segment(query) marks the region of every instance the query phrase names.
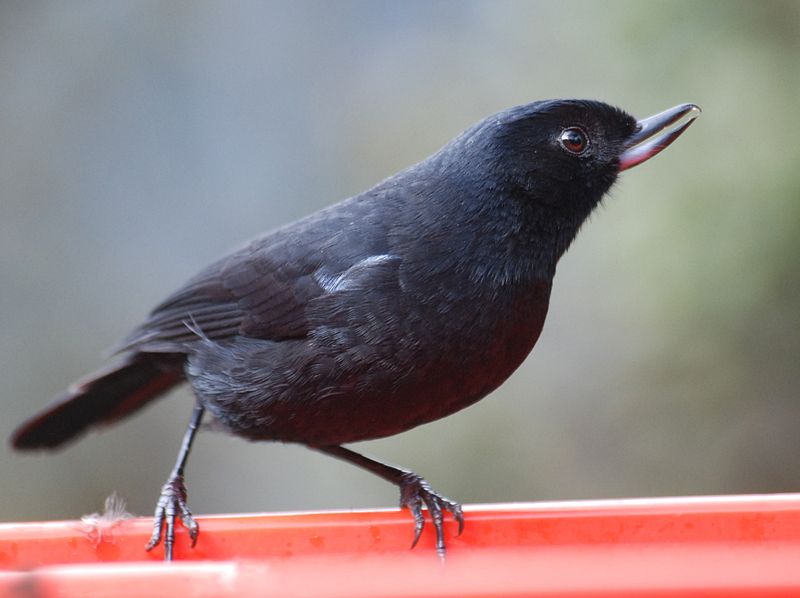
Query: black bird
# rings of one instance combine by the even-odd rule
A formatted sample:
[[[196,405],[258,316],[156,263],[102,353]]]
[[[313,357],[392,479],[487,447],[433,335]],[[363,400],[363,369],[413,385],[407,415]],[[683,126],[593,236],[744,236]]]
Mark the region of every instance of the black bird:
[[[515,107],[489,117],[469,128],[427,159],[387,179],[371,189],[261,237],[207,267],[157,307],[121,344],[121,360],[81,381],[15,432],[12,445],[18,449],[52,449],[92,428],[127,417],[184,380],[191,384],[197,401],[174,468],[162,490],[148,551],[164,540],[166,559],[172,559],[175,519],[180,518],[195,544],[199,529],[187,506],[183,470],[195,435],[206,409],[226,430],[249,439],[300,443],[356,464],[399,486],[402,506],[409,508],[415,519],[415,545],[424,527],[423,506],[431,513],[439,554],[444,554],[443,511],[449,511],[463,528],[461,506],[434,491],[420,475],[357,454],[341,444],[393,435],[453,413],[481,399],[504,382],[531,351],[543,327],[556,263],[620,172],[651,158],[678,137],[700,112],[694,104],[681,105],[639,122],[620,109],[592,100],[550,100]]]

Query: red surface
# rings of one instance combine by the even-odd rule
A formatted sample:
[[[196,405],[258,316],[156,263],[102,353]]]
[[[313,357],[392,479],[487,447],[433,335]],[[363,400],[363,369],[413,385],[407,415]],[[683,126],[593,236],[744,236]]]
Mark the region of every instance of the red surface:
[[[759,496],[577,502],[465,507],[465,534],[455,539],[455,523],[447,522],[448,555],[441,563],[433,548],[433,530],[427,528],[417,548],[409,551],[413,528],[409,513],[394,511],[343,512],[200,517],[201,534],[196,548],[191,550],[185,530],[180,528],[176,544],[176,563],[163,564],[160,550],[145,554],[143,547],[150,534],[151,519],[131,519],[100,530],[75,522],[0,524],[0,596],[50,597],[249,596],[368,597],[431,596],[474,597],[503,596],[601,597],[800,596],[800,495]]]

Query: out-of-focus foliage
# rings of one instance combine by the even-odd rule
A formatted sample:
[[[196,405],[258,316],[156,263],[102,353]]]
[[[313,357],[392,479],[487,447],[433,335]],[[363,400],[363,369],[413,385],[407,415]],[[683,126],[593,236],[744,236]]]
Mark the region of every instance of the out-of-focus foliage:
[[[99,355],[138,322],[148,309],[200,267],[242,240],[348,196],[428,154],[472,122],[506,106],[548,97],[590,97],[613,102],[641,117],[688,100],[700,104],[705,112],[689,132],[659,158],[626,174],[562,261],[546,329],[531,357],[500,391],[460,414],[399,436],[363,445],[359,448],[416,469],[438,489],[465,502],[694,493],[723,493],[800,490],[800,392],[800,2],[729,2],[111,2],[81,2],[6,2],[0,5],[0,318],[1,436],[79,376],[100,365]],[[153,406],[140,416],[51,456],[0,453],[0,520],[73,517],[95,510],[115,488],[138,513],[149,513],[174,458],[192,403],[185,390]],[[301,448],[254,444],[212,433],[200,436],[187,473],[192,505],[203,512],[395,505],[395,490],[363,473]]]

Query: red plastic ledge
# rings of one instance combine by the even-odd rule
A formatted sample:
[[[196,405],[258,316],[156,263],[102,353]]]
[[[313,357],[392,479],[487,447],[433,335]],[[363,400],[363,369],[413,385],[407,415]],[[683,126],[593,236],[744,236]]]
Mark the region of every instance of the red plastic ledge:
[[[360,597],[481,597],[498,596],[601,597],[800,596],[800,494],[590,501],[472,506],[465,508],[466,527],[462,537],[455,537],[456,523],[446,522],[447,558],[442,563],[435,553],[432,528],[427,527],[417,548],[408,550],[414,530],[409,513],[394,510],[215,516],[197,518],[202,531],[196,548],[191,550],[185,529],[179,528],[174,563],[163,563],[161,548],[147,554],[143,549],[151,531],[152,519],[131,519],[95,527],[76,521],[0,525],[0,591],[0,596],[51,597],[245,596]]]

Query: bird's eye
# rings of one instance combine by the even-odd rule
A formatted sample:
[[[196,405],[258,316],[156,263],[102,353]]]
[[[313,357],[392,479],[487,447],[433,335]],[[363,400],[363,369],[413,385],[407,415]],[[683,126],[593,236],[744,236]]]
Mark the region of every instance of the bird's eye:
[[[559,142],[562,147],[569,152],[576,155],[584,154],[589,144],[588,138],[585,132],[581,129],[577,127],[571,127],[564,130],[559,137]]]

